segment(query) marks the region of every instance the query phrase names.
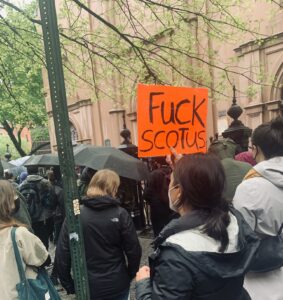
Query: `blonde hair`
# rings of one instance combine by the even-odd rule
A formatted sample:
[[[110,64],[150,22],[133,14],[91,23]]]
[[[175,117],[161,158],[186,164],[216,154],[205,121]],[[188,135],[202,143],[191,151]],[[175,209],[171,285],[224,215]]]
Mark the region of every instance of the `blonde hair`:
[[[12,185],[9,181],[5,180],[0,180],[0,223],[3,224],[14,224],[13,220],[11,216],[12,213],[15,207],[15,201],[16,193]]]
[[[111,170],[105,169],[97,172],[96,173],[92,178],[88,187],[87,194],[88,197],[101,196],[109,195],[110,196],[115,197],[116,194],[118,190],[120,183],[120,179],[118,175],[118,174]]]

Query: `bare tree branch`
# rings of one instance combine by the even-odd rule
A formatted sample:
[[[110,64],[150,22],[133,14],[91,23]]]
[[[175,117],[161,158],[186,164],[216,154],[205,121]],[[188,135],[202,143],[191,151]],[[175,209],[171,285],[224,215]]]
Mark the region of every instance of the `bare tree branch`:
[[[126,35],[119,31],[119,29],[115,26],[103,18],[99,15],[94,12],[89,8],[79,1],[77,0],[73,0],[76,4],[82,8],[90,14],[109,28],[116,33],[126,42],[127,42],[138,55],[137,54],[138,57],[142,62],[146,68],[148,72],[149,75],[155,79],[157,79],[156,76],[155,72],[151,69],[146,60],[144,56],[140,50]]]

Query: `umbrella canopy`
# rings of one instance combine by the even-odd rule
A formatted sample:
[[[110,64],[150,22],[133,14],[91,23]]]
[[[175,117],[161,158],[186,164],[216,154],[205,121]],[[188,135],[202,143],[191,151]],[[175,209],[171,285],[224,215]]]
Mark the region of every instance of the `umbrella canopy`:
[[[29,156],[23,156],[25,157],[21,157],[17,159],[13,160],[10,161],[11,164],[17,167],[23,166],[26,161],[31,157]]]
[[[2,160],[1,161],[4,171],[6,169],[10,169],[15,167],[15,165],[14,165],[9,162]]]
[[[148,170],[146,164],[139,160],[115,148],[111,147],[97,147],[89,145],[79,145],[74,148],[74,154],[76,166],[77,165],[89,167],[95,170],[110,169],[116,172],[120,176],[136,180],[142,180],[148,178]]]
[[[52,154],[43,154],[41,155],[35,155],[30,157],[24,164],[24,166],[59,166],[59,162],[58,155]]]
[[[9,173],[12,173],[15,178],[17,178],[22,172],[26,172],[28,170],[23,166],[18,166],[20,167],[15,166],[9,169],[8,170]]]

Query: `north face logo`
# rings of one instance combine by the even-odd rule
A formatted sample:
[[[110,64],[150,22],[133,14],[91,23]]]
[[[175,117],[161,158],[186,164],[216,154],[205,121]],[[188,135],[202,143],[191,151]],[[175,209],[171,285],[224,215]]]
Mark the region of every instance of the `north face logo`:
[[[119,219],[117,218],[112,218],[111,221],[114,222],[119,222]]]

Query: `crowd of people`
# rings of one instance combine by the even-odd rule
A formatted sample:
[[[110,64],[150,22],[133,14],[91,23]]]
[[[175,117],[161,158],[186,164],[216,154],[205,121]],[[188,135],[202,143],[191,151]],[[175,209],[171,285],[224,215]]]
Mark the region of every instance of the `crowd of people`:
[[[282,254],[271,250],[267,243],[282,243],[282,239],[278,238],[282,231],[283,217],[283,116],[261,125],[253,131],[249,152],[238,153],[237,144],[231,139],[213,140],[206,154],[197,153],[183,156],[173,152],[175,159],[169,166],[152,171],[144,187],[143,198],[150,207],[150,215],[154,236],[153,251],[149,258],[149,265],[139,269],[142,251],[131,215],[123,208],[117,196],[120,184],[120,177],[111,170],[93,171],[86,169],[83,174],[79,188],[81,195],[81,220],[84,242],[88,278],[91,300],[128,300],[131,280],[136,279],[136,300],[160,299],[177,300],[283,300],[283,263]],[[37,277],[37,268],[52,264],[48,252],[50,237],[56,245],[55,259],[51,277],[56,285],[58,278],[69,295],[75,293],[69,242],[68,226],[65,217],[63,189],[58,172],[49,171],[46,179],[37,174],[37,169],[31,166],[19,186],[11,182],[11,177],[0,181],[0,274],[1,300],[18,300],[17,285],[20,281],[11,236],[12,228],[17,227],[16,238],[26,275],[30,280]]]

